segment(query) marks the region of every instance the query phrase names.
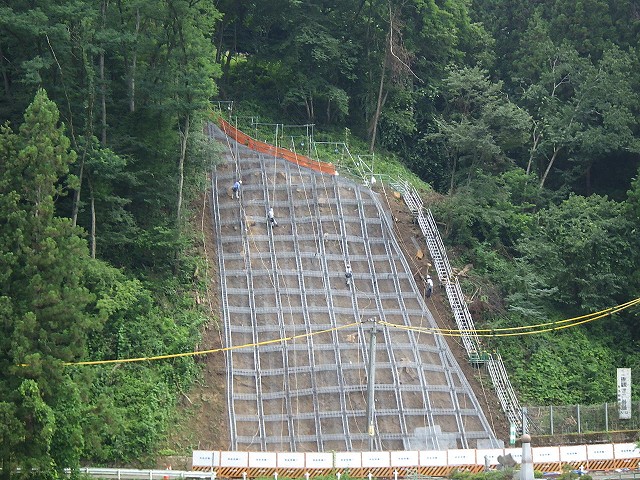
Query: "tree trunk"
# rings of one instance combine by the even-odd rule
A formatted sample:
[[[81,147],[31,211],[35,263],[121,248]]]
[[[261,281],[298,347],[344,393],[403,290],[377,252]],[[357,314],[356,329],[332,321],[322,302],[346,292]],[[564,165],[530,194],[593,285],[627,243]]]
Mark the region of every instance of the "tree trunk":
[[[134,48],[129,76],[129,112],[135,112],[135,82],[137,62],[137,52]],[[141,19],[140,18],[140,13],[139,8],[136,8],[136,20],[135,37],[137,41],[139,33]]]
[[[77,219],[79,208],[79,204],[81,197],[81,190],[83,178],[84,162],[86,153],[83,152],[83,154],[80,160],[79,171],[78,175],[79,179],[79,184],[78,188],[74,190],[73,202],[72,209],[72,223],[74,227],[77,225]]]
[[[101,102],[101,142],[103,146],[106,146],[107,140],[107,124],[106,101],[105,69],[105,60],[104,49],[100,51],[99,62],[100,88]],[[104,0],[101,5],[102,25],[104,31],[106,24],[106,15],[108,0]]]
[[[233,27],[233,44],[231,48],[227,51],[224,57],[224,63],[222,63],[222,56],[220,57],[220,61],[222,65],[222,75],[220,80],[218,84],[222,98],[226,98],[227,90],[227,86],[229,83],[229,78],[230,64],[233,58],[234,54],[237,50],[237,26],[235,21]],[[222,46],[222,38],[220,44]]]
[[[13,470],[13,466],[10,460],[10,453],[5,453],[1,464],[2,468],[0,471],[0,480],[11,480],[11,474]]]
[[[540,183],[539,188],[542,189],[549,173],[554,163],[558,153],[559,153],[560,147],[554,145],[554,149],[553,154],[541,179]]]
[[[307,116],[308,121],[311,117],[310,108],[308,100],[306,96],[305,97],[304,99]]]
[[[184,164],[186,157],[187,144],[190,126],[190,115],[187,114],[184,121],[184,127],[180,134],[180,138],[181,144],[180,148],[179,171],[178,199],[177,210],[177,224],[180,228],[182,203],[184,179]]]
[[[220,21],[220,25],[218,29],[217,29],[219,33],[216,52],[215,62],[219,64],[223,63],[222,62],[222,53],[223,41],[225,30],[225,24],[224,19],[223,17]]]
[[[327,99],[326,116],[327,125],[328,124],[330,124],[330,111],[331,113],[330,104],[330,99]]]
[[[88,91],[87,108],[88,112],[87,117],[87,125],[86,138],[89,139],[94,135],[94,120],[95,90],[94,76],[93,72],[94,64],[93,59],[89,59],[87,55],[87,50],[83,48],[83,61],[87,79],[88,86],[87,91]],[[82,150],[78,174],[79,180],[78,188],[74,191],[72,207],[72,223],[74,227],[77,225],[77,220],[81,198],[83,178],[84,174],[84,164],[86,159],[88,146],[88,141],[85,141]],[[80,149],[74,137],[74,143],[76,150]],[[100,60],[104,60],[103,54]]]
[[[369,151],[371,154],[374,151],[377,133],[377,127],[382,108],[383,102],[383,96],[384,86],[386,67],[386,53],[384,58],[380,81],[377,101],[376,110],[372,119],[371,132],[371,138],[370,142]]]
[[[308,121],[313,122],[314,118],[314,112],[313,97],[310,93],[308,97],[305,94],[305,105],[307,113],[308,119]]]
[[[226,98],[226,91],[227,93],[226,87],[229,83],[228,78],[229,78],[230,64],[233,57],[231,50],[226,54],[224,63],[222,65],[222,76],[220,80],[219,85],[220,91],[223,97]]]
[[[0,45],[0,71],[2,72],[3,82],[4,89],[6,98],[9,99],[11,95],[9,80],[7,73],[7,69],[6,64],[4,58],[4,53]]]
[[[88,178],[89,193],[90,197],[91,215],[90,241],[91,258],[95,259],[96,255],[96,220],[95,201],[94,192],[92,186],[91,180]]]
[[[528,175],[531,171],[531,167],[538,144],[542,134],[537,132],[537,125],[534,124],[534,129],[532,134],[533,142],[532,148],[530,150],[530,154],[526,170],[526,174]]]
[[[100,90],[101,102],[101,144],[106,147],[107,137],[107,126],[106,103],[106,99],[104,69],[104,54],[105,53],[101,52],[99,60],[100,80],[101,86]]]
[[[449,194],[451,195],[453,193],[454,189],[454,181],[457,165],[457,157],[454,156],[453,159],[452,169],[451,173],[450,184]]]

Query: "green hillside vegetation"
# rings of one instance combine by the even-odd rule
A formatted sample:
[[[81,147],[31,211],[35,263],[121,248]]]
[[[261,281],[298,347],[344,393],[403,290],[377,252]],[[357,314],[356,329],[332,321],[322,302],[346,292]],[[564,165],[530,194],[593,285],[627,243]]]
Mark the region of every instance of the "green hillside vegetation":
[[[77,468],[82,462],[110,465],[148,462],[164,438],[179,395],[198,377],[194,358],[82,366],[67,363],[133,358],[191,351],[198,344],[203,323],[217,320],[196,301],[205,289],[198,227],[192,221],[195,202],[206,188],[206,176],[220,154],[201,132],[215,100],[233,100],[241,115],[259,117],[264,123],[313,124],[315,140],[347,143],[353,152],[371,156],[376,173],[404,177],[435,199],[432,208],[456,263],[475,266],[462,287],[480,303],[477,325],[497,328],[548,322],[593,312],[640,297],[640,217],[639,44],[640,25],[634,1],[467,0],[384,2],[378,0],[188,1],[9,1],[0,6],[0,464],[1,477],[56,478],[63,468]],[[588,404],[615,401],[615,367],[640,367],[638,307],[582,326],[546,334],[491,339],[485,346],[499,349],[523,404]],[[345,161],[332,147],[325,147],[326,161]]]

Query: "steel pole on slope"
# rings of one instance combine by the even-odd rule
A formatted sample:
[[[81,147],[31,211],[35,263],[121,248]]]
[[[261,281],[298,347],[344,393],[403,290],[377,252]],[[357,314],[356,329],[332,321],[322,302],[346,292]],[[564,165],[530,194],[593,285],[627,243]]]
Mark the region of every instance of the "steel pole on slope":
[[[370,318],[369,321],[373,322],[371,330],[369,353],[368,385],[367,387],[368,393],[367,411],[369,442],[369,450],[374,451],[374,437],[375,433],[374,422],[375,409],[374,400],[375,372],[375,359],[377,324],[376,318]]]

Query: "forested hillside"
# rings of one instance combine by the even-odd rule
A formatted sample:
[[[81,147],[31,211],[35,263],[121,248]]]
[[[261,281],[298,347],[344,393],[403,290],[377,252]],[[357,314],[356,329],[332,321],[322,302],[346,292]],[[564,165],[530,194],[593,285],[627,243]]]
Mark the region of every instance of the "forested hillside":
[[[461,264],[475,265],[465,287],[486,325],[496,327],[538,324],[581,315],[635,299],[640,292],[638,228],[640,184],[637,177],[640,156],[638,76],[640,9],[634,1],[497,0],[470,2],[464,0],[387,2],[359,1],[331,2],[220,2],[219,7],[224,14],[216,30],[217,55],[223,71],[218,86],[225,98],[240,101],[266,122],[281,118],[315,124],[338,132],[345,127],[367,141],[370,148],[393,153],[443,196],[431,206]],[[553,334],[489,340],[486,348],[498,348],[505,358],[523,402],[533,404],[615,402],[615,367],[638,367],[638,308],[589,325]]]
[[[0,5],[0,354],[0,465],[5,479],[18,467],[41,478],[84,461],[105,464],[127,463],[153,454],[166,431],[178,394],[187,389],[198,372],[193,359],[77,366],[68,363],[135,358],[194,350],[202,323],[216,321],[197,302],[202,285],[197,233],[189,222],[193,202],[205,187],[206,173],[218,156],[201,131],[213,100],[234,100],[244,113],[269,121],[308,123],[343,140],[347,131],[375,152],[398,159],[434,189],[432,209],[443,226],[443,235],[459,261],[475,265],[463,287],[475,297],[479,323],[497,327],[551,322],[616,305],[640,296],[640,193],[639,66],[640,7],[635,0],[462,0],[385,2],[377,0],[290,0],[274,1],[137,0],[11,0]],[[615,367],[640,367],[638,307],[590,324],[553,333],[491,340],[486,347],[500,349],[524,404],[615,402]]]

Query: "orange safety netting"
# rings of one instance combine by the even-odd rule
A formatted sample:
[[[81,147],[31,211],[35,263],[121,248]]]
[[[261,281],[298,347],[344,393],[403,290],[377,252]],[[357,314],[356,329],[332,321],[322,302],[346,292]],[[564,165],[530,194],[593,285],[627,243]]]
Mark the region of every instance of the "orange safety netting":
[[[219,116],[218,123],[224,133],[239,143],[246,146],[251,149],[259,152],[275,156],[322,173],[337,175],[337,172],[333,164],[324,162],[317,161],[289,150],[281,148],[256,140],[233,126]]]

